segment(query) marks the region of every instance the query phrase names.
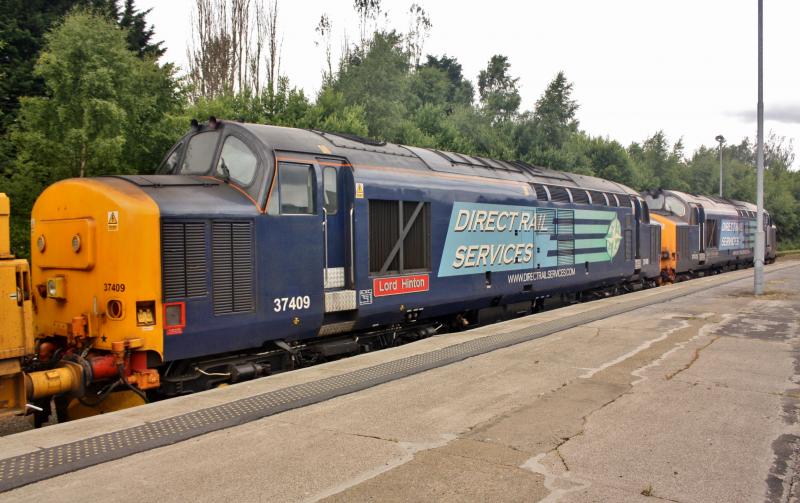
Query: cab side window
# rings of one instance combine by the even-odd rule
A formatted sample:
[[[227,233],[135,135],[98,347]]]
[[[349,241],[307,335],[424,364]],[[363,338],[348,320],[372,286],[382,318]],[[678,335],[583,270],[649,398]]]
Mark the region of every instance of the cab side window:
[[[241,186],[246,187],[252,183],[255,176],[258,162],[256,155],[239,139],[233,136],[228,136],[225,140],[216,169],[216,176],[223,179],[229,179]]]
[[[279,212],[284,215],[309,215],[315,213],[314,195],[315,179],[313,167],[307,164],[281,162],[278,166],[278,184],[277,191],[273,191],[271,198],[269,211],[274,214]]]
[[[158,170],[158,174],[175,174],[178,164],[183,145],[179,144],[169,155],[162,163]]]
[[[338,206],[337,174],[336,168],[328,166],[326,166],[323,171],[324,208],[327,214],[330,215],[336,214]]]

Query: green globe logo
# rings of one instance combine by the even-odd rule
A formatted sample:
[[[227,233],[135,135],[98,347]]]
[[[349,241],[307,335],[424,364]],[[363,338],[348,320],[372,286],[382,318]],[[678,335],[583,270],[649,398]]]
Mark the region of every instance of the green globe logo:
[[[622,240],[620,221],[615,217],[614,219],[609,225],[608,231],[605,237],[608,256],[612,259],[617,254]]]

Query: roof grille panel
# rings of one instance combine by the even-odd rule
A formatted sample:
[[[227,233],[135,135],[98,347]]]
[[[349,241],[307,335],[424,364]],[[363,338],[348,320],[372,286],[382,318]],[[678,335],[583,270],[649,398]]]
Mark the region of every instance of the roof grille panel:
[[[580,204],[589,204],[589,197],[586,191],[582,189],[576,188],[572,188],[571,191],[575,203]]]
[[[548,186],[551,198],[552,201],[557,202],[570,203],[571,201],[570,196],[568,192],[564,187],[558,186]]]
[[[538,200],[546,201],[549,200],[548,194],[544,187],[542,185],[538,184],[532,184],[533,186]]]
[[[588,190],[588,192],[591,197],[591,204],[596,205],[602,205],[607,206],[608,204],[602,192],[597,191],[593,190]]]

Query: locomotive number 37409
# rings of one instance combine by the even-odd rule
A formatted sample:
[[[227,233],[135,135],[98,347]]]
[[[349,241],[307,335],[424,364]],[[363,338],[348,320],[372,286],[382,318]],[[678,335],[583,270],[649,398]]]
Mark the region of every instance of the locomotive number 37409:
[[[295,297],[290,297],[276,298],[273,300],[275,313],[289,310],[293,311],[296,310],[308,309],[310,306],[310,296],[297,296]]]

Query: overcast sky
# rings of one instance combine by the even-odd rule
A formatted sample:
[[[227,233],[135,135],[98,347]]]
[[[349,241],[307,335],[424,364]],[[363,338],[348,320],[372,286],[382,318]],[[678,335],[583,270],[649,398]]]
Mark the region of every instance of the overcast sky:
[[[466,77],[476,83],[478,74],[494,53],[509,56],[512,75],[519,77],[523,109],[531,109],[548,83],[560,69],[574,85],[574,97],[578,102],[580,127],[591,134],[610,137],[625,145],[642,140],[662,128],[672,142],[683,137],[687,156],[701,144],[712,145],[718,133],[734,143],[756,135],[757,69],[757,0],[689,0],[649,1],[637,0],[483,1],[472,0],[448,1],[417,0],[429,13],[433,26],[424,52],[454,56],[463,66]],[[773,131],[800,146],[800,40],[797,29],[800,12],[800,0],[765,0],[765,132]],[[315,46],[315,27],[322,13],[327,13],[333,23],[334,51],[337,55],[345,29],[352,41],[358,37],[358,22],[350,0],[279,0],[279,29],[283,38],[281,72],[313,98],[319,89],[324,58],[322,48]],[[164,59],[185,68],[194,0],[136,0],[139,9],[153,8],[147,20],[155,25],[157,38],[168,47]],[[383,0],[382,5],[389,15],[384,25],[405,32],[409,23],[408,8],[414,0]]]

